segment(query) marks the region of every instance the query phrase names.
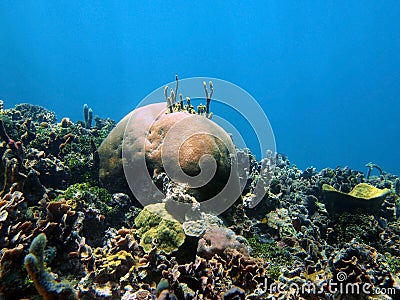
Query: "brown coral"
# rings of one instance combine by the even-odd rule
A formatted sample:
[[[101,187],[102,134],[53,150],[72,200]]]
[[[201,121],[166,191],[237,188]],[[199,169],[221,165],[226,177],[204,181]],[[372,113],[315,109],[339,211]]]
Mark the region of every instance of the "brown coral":
[[[375,287],[384,288],[392,288],[396,285],[395,280],[390,272],[389,268],[383,255],[378,253],[375,248],[359,243],[355,240],[353,240],[330,260],[334,268],[333,272],[334,276],[332,282],[344,284],[348,283],[360,285],[358,286],[366,285],[365,289],[360,291],[360,295],[367,290],[371,292]]]
[[[201,158],[210,157],[214,160],[216,172],[209,182],[200,187],[196,187],[190,190],[200,200],[207,199],[217,194],[225,185],[231,173],[231,155],[236,154],[230,137],[223,129],[207,118],[185,112],[177,112],[165,114],[166,107],[164,103],[157,103],[136,109],[122,120],[118,124],[99,148],[99,152],[101,160],[100,173],[101,180],[109,190],[130,192],[122,168],[122,142],[125,149],[130,152],[131,161],[126,162],[134,165],[136,161],[145,159],[147,167],[151,177],[164,171],[165,166],[174,166],[169,169],[170,175],[178,182],[188,182],[187,176],[196,176],[200,174]],[[139,177],[134,179],[139,181],[138,186],[144,186]],[[140,170],[135,170],[137,176]]]
[[[184,265],[176,265],[163,272],[163,276],[168,279],[170,287],[178,298],[186,299],[188,291],[192,291],[200,297],[207,299],[219,299],[229,290],[235,286],[239,286],[249,293],[265,281],[266,263],[261,259],[257,259],[241,253],[234,249],[226,249],[222,255],[215,255],[210,259],[206,259],[198,256],[195,261]]]

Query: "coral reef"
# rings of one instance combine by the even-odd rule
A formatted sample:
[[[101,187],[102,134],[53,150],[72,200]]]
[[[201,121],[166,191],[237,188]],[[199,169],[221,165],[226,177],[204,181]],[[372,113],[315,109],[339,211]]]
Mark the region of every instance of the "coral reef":
[[[44,261],[44,251],[47,241],[45,234],[41,233],[33,240],[29,250],[29,254],[25,258],[24,262],[25,266],[37,289],[39,293],[43,298],[47,300],[54,299],[77,299],[76,295],[73,289],[69,284],[64,282],[58,283],[53,280],[51,275],[45,270]]]
[[[82,183],[86,181],[98,186],[98,174],[93,167],[92,140],[97,147],[113,126],[114,122],[110,120],[105,120],[102,127],[98,127],[87,130],[65,118],[57,125],[55,114],[43,108],[24,103],[11,109],[2,109],[0,113],[0,127],[1,137],[4,142],[0,144],[0,152],[3,162],[0,166],[0,184],[2,189],[0,203],[0,291],[7,299],[13,297],[23,298],[28,294],[34,295],[32,281],[28,280],[27,273],[23,267],[23,259],[28,253],[28,249],[34,237],[42,232],[48,236],[50,246],[47,252],[53,249],[57,256],[56,260],[48,261],[50,267],[66,277],[83,274],[83,266],[68,260],[68,253],[77,250],[82,239],[81,234],[86,234],[102,222],[100,213],[95,210],[89,211],[90,204],[80,203],[83,206],[71,208],[60,195],[76,180]],[[82,166],[79,170],[71,168],[71,158],[80,162]],[[97,226],[98,230],[95,236],[104,236],[102,226]],[[46,260],[51,256],[46,256]]]
[[[142,108],[143,115],[136,122],[145,123],[145,118],[152,118],[161,108],[165,110],[150,134],[153,143],[146,155],[153,182],[166,196],[162,203],[140,206],[127,188],[121,163],[123,131],[122,121],[109,136],[115,122],[95,116],[88,106],[84,106],[83,120],[75,122],[65,117],[58,123],[53,112],[26,103],[9,109],[0,101],[0,192],[0,298],[15,299],[163,299],[397,299],[400,292],[400,218],[399,177],[377,168],[375,164],[368,164],[370,172],[366,174],[346,167],[326,168],[319,171],[312,167],[301,170],[291,163],[286,155],[269,153],[261,162],[247,149],[234,149],[233,143],[223,149],[216,140],[206,140],[203,149],[198,139],[189,142],[186,154],[195,157],[200,153],[210,153],[219,159],[220,167],[232,167],[230,153],[235,153],[238,167],[237,187],[243,190],[230,208],[219,216],[198,211],[200,194],[189,186],[173,180],[160,164],[157,148],[161,143],[161,131],[188,117],[199,118],[201,124],[211,122],[210,102],[214,86],[205,84],[206,102],[195,108],[190,99],[184,101],[177,88],[166,90],[167,103]],[[174,214],[178,203],[190,203],[193,210],[181,217]],[[196,174],[198,166],[182,157],[182,164],[189,173]],[[344,290],[334,290],[341,284],[367,288],[354,293]],[[224,176],[220,175],[213,188],[218,190]],[[373,295],[377,290],[386,291],[385,295]],[[139,135],[142,127],[132,127]],[[263,189],[256,188],[262,182]],[[200,152],[188,150],[193,147]],[[224,139],[230,137],[220,133]]]
[[[398,285],[396,288],[396,280],[391,273],[387,260],[383,255],[378,253],[376,249],[367,245],[358,243],[356,240],[352,240],[347,246],[330,259],[330,263],[333,270],[334,279],[333,282],[343,284],[355,284],[354,286],[358,287],[367,286],[369,289],[360,289],[357,294],[362,295],[370,295],[375,288],[385,289],[392,288],[398,294],[400,291]]]

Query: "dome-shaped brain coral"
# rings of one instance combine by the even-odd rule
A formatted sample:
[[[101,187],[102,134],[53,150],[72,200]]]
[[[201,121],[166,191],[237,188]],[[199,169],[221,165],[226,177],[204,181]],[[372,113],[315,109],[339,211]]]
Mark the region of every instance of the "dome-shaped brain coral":
[[[147,175],[151,178],[163,172],[167,173],[174,182],[186,185],[190,194],[200,201],[208,200],[218,194],[232,178],[238,183],[237,171],[235,161],[235,148],[230,136],[222,128],[205,116],[193,113],[193,111],[181,110],[170,112],[165,103],[155,103],[136,109],[119,122],[99,148],[100,160],[100,180],[107,189],[112,192],[124,192],[130,194],[132,189],[131,181],[127,181],[124,172],[125,165],[132,169],[133,181],[138,190],[146,191],[146,184],[141,182],[140,165],[143,160]],[[239,189],[239,184],[234,185]]]

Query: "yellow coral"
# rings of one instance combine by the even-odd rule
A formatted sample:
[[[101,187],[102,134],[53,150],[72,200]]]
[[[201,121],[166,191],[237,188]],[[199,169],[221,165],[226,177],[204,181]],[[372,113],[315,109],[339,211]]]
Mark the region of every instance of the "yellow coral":
[[[357,185],[356,185],[352,191],[348,194],[354,197],[361,198],[368,200],[388,195],[390,192],[390,190],[386,188],[384,189],[379,189],[366,183],[361,183]]]
[[[350,193],[344,193],[337,190],[333,187],[327,184],[323,184],[322,191],[327,201],[326,206],[328,212],[338,213],[337,212],[349,211],[354,212],[355,209],[360,209],[366,212],[374,213],[379,208],[388,194],[389,196],[390,190],[388,189],[379,189],[366,183],[361,183],[356,185]]]
[[[183,243],[185,239],[185,235],[181,223],[175,219],[172,215],[167,212],[164,202],[146,206],[140,213],[135,220],[135,224],[138,229],[138,233],[141,238],[140,244],[148,254],[155,243],[159,251],[164,251],[167,255],[177,250]]]
[[[327,272],[323,269],[320,270],[313,273],[309,274],[306,272],[304,273],[304,277],[307,281],[316,282],[317,278],[318,280],[319,275],[322,275],[326,273]]]
[[[109,256],[106,257],[106,260],[101,267],[106,269],[112,274],[122,265],[131,265],[136,261],[130,252],[129,254],[126,250],[122,250],[117,253],[113,255]]]

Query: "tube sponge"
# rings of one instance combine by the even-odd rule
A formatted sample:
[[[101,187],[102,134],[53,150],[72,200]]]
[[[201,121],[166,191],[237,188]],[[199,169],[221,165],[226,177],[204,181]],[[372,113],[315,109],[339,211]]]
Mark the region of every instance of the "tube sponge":
[[[57,299],[61,300],[78,299],[72,287],[67,283],[63,282],[59,283],[55,281],[49,273],[45,270],[44,265],[44,251],[47,241],[46,235],[44,233],[40,233],[32,242],[29,250],[29,254],[25,257],[24,264],[30,276],[34,283],[37,290],[42,297],[46,300],[53,300]]]

